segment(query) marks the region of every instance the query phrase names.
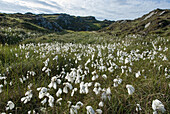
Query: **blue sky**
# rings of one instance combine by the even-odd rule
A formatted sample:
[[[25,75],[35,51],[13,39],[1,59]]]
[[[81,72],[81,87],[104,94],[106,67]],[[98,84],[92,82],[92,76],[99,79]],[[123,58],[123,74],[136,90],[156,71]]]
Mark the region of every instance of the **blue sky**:
[[[41,13],[65,13],[78,16],[94,16],[98,19],[102,20],[105,19],[112,20],[131,19],[137,18],[157,8],[168,9],[170,9],[170,0],[0,0],[0,12],[7,13],[15,13],[19,12],[21,13],[30,12],[38,14]]]

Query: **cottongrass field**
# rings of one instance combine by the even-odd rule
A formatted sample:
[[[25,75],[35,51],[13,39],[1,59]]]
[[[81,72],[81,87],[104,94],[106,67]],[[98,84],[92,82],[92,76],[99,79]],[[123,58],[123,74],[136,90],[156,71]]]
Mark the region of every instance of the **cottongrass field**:
[[[59,43],[55,42],[51,43],[41,43],[35,44],[31,43],[27,44],[19,44],[16,46],[5,45],[5,46],[0,45],[0,113],[5,114],[11,113],[26,114],[48,113],[67,114],[126,114],[144,113],[149,114],[166,113],[170,113],[170,60],[170,39],[161,37],[143,38],[136,36],[131,36],[121,39],[119,38],[111,39],[109,43],[103,39],[101,43],[95,44],[65,43]]]

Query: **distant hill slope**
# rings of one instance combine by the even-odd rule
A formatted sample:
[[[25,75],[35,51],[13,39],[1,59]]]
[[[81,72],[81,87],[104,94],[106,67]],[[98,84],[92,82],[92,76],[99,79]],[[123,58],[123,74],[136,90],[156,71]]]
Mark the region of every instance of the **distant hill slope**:
[[[109,20],[100,21],[95,19],[95,17],[91,16],[83,17],[77,16],[73,16],[66,14],[35,14],[29,13],[23,14],[19,13],[11,14],[0,13],[0,44],[15,44],[23,41],[26,39],[31,39],[31,41],[35,39],[36,38],[43,38],[43,36],[47,36],[54,33],[60,34],[67,33],[69,30],[74,31],[95,31],[104,32],[104,35],[108,34],[112,36],[124,36],[122,37],[129,35],[138,34],[143,36],[153,34],[158,34],[160,35],[169,37],[170,35],[170,9],[156,9],[141,17],[137,19],[133,20],[107,21]],[[98,35],[98,32],[94,33]]]
[[[55,23],[57,23],[60,27],[60,29],[63,29],[77,31],[93,31],[98,30],[104,27],[108,26],[113,22],[111,21],[99,21],[94,18],[96,17],[90,16],[85,17],[75,16],[71,16],[67,14],[40,14],[38,18],[35,19],[38,20],[38,21],[44,19],[44,18],[50,22]],[[38,24],[43,26],[43,24],[42,23],[38,23]]]
[[[110,33],[111,34],[120,35],[137,34],[145,35],[150,34],[158,34],[168,36],[170,36],[170,9],[164,9],[166,10],[160,9],[156,9],[141,17],[137,19],[133,20],[123,20],[117,21],[111,24],[111,25],[100,30],[98,31],[106,31]]]
[[[11,44],[15,44],[18,42],[20,42],[28,38],[36,38],[45,35],[49,33],[58,32],[62,32],[66,30],[81,31],[95,31],[107,26],[111,24],[113,22],[111,21],[106,21],[108,20],[103,21],[99,21],[95,19],[96,18],[91,16],[85,17],[75,16],[71,16],[67,14],[40,14],[36,15],[31,13],[21,14],[22,13],[8,14],[0,13],[0,43],[4,44],[6,43]]]
[[[99,21],[95,19],[96,18],[92,16],[84,17],[77,16],[73,16],[66,14],[40,14],[36,15],[31,13],[21,14],[22,13],[10,14],[2,14],[1,12],[0,17],[0,26],[21,27],[20,28],[30,29],[32,30],[34,29],[38,31],[42,31],[48,29],[46,30],[53,31],[62,31],[63,29],[77,31],[91,31],[98,30],[111,24],[113,22],[109,21]]]

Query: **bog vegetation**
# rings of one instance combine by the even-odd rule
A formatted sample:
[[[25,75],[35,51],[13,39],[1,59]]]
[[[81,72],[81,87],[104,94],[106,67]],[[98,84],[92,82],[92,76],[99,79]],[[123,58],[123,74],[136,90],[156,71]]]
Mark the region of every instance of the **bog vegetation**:
[[[170,45],[170,39],[165,37],[161,37],[154,35],[146,37],[143,37],[139,35],[130,35],[123,38],[113,37],[103,33],[98,34],[93,32],[79,32],[75,33],[72,33],[61,35],[61,39],[54,41],[50,38],[58,37],[54,35],[49,36],[45,39],[36,39],[34,43],[29,43],[32,41],[26,41],[16,45],[0,45],[0,112],[11,113],[72,113],[70,114],[79,113],[87,113],[91,114],[98,113],[141,113],[164,112],[169,113],[170,107],[169,98],[170,88],[170,63],[169,61],[170,53],[169,49]]]

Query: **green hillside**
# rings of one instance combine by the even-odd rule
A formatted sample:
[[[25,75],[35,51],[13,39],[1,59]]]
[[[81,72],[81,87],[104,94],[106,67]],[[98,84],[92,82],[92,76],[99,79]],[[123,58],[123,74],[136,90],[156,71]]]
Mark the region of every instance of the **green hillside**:
[[[10,14],[6,14],[0,13],[0,43],[4,44],[6,43],[11,44],[15,44],[20,42],[24,40],[29,38],[33,39],[41,36],[46,35],[50,33],[59,33],[59,34],[67,30],[78,31],[91,31],[98,30],[102,28],[107,26],[113,22],[111,21],[99,21],[95,19],[96,18],[91,16],[85,17],[75,16],[71,16],[67,14],[40,14],[36,15],[31,13],[21,14],[22,13]]]
[[[162,10],[164,9],[156,9],[141,17],[137,19],[133,20],[123,20],[117,21],[113,23],[109,26],[100,30],[101,31],[106,31],[110,33],[111,34],[120,36],[121,35],[123,36],[131,34],[137,34],[144,35],[153,34],[157,34],[165,36],[170,36],[170,10],[168,9]]]

